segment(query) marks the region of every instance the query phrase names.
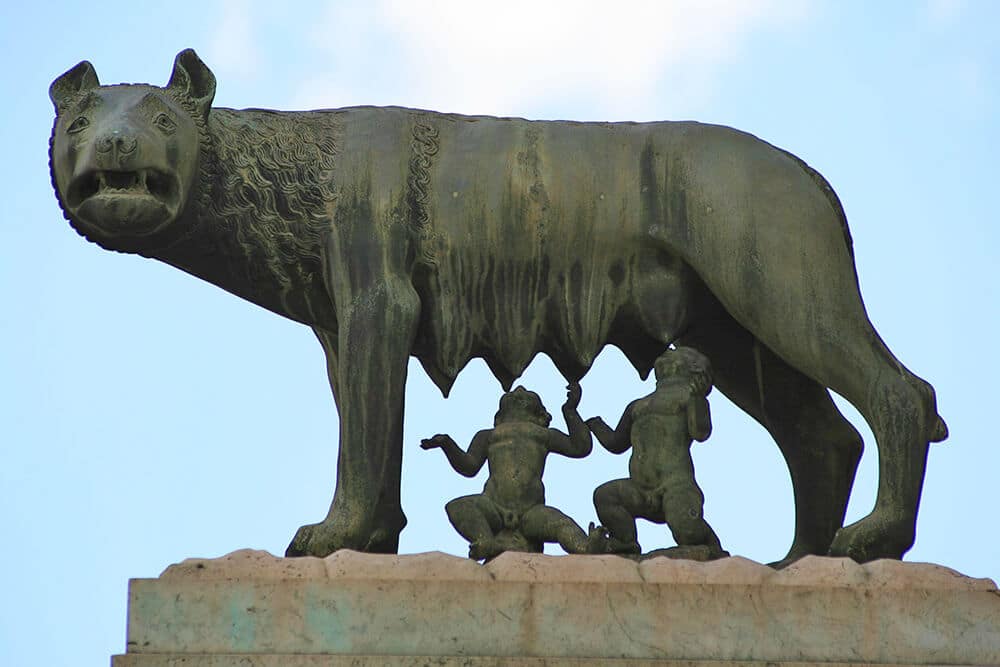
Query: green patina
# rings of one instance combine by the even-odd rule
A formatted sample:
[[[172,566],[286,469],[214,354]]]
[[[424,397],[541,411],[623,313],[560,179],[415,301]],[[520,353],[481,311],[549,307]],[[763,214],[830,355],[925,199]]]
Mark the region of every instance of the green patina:
[[[307,585],[302,592],[303,623],[306,636],[316,643],[317,650],[333,653],[350,653],[354,647],[352,637],[365,636],[366,628],[362,620],[355,612],[349,602],[348,596],[331,597],[322,585],[313,586]]]
[[[178,53],[168,85],[101,86],[93,66],[84,61],[56,79],[49,91],[57,113],[50,144],[51,177],[65,215],[82,235],[106,248],[159,259],[313,329],[322,344],[340,417],[337,487],[326,519],[299,531],[286,553],[323,556],[339,548],[394,553],[405,521],[400,501],[404,389],[409,356],[417,356],[443,393],[470,360],[481,356],[504,386],[510,386],[538,353],[547,354],[567,380],[579,381],[606,344],[616,344],[643,377],[671,344],[694,348],[711,360],[719,390],[771,432],[789,468],[796,504],[795,539],[786,559],[827,552],[863,561],[901,556],[912,546],[929,442],[947,437],[931,386],[903,367],[872,327],[861,298],[844,211],[828,183],[803,161],[749,134],[723,126],[691,122],[599,123],[473,117],[394,107],[288,112],[212,108],[216,77],[192,50]],[[871,426],[879,449],[879,493],[874,511],[851,526],[842,526],[861,450],[861,438],[830,398],[831,389],[855,406]]]

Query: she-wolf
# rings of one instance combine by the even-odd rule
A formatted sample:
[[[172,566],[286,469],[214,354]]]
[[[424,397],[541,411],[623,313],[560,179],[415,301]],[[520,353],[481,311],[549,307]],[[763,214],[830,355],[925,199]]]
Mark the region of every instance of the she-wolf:
[[[393,553],[406,521],[400,503],[404,390],[408,358],[415,355],[445,395],[468,360],[481,356],[506,389],[536,355],[544,351],[570,383],[580,380],[605,344],[618,345],[643,377],[670,344],[689,346],[711,358],[718,388],[770,432],[789,465],[796,505],[795,537],[786,561],[808,554],[846,555],[860,561],[900,556],[912,546],[929,442],[947,437],[932,388],[898,362],[873,328],[862,303],[845,215],[828,182],[800,159],[749,134],[725,127],[691,122],[583,123],[443,114],[412,109],[361,107],[304,112],[212,108],[216,78],[191,49],[178,54],[167,87],[138,84],[101,86],[91,63],[82,62],[58,78],[49,90],[57,112],[50,144],[51,173],[60,204],[75,230],[104,248],[157,258],[313,329],[325,351],[329,378],[341,420],[336,489],[324,520],[299,529],[287,553],[325,555],[341,547]],[[877,502],[868,517],[841,527],[863,441],[833,403],[831,389],[857,407],[874,432],[880,454]]]

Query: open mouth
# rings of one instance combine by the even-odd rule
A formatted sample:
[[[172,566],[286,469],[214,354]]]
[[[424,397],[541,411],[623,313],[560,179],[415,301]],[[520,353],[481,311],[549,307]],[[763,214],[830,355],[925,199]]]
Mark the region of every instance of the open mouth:
[[[141,169],[134,171],[111,171],[97,170],[86,173],[75,180],[70,186],[67,198],[69,206],[75,208],[92,197],[152,197],[167,205],[176,201],[176,187],[174,179],[166,174],[153,169]]]
[[[143,236],[153,233],[176,218],[180,202],[179,185],[174,176],[154,169],[140,169],[131,171],[95,170],[86,172],[72,182],[66,193],[67,210],[78,220],[94,233],[102,237]]]

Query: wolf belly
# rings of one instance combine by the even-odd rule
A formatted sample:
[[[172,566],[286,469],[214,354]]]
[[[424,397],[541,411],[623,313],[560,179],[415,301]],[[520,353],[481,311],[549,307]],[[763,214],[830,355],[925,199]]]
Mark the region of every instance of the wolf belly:
[[[683,329],[687,315],[686,286],[692,276],[682,261],[649,233],[672,213],[651,197],[666,174],[652,174],[653,152],[670,148],[665,136],[654,142],[656,127],[627,124],[575,124],[445,116],[431,116],[437,145],[423,176],[430,194],[423,203],[426,218],[420,241],[424,263],[414,276],[423,309],[415,351],[428,373],[445,393],[469,359],[481,356],[504,386],[509,386],[539,351],[548,354],[566,378],[580,379],[606,343],[619,345],[644,376],[656,355]]]

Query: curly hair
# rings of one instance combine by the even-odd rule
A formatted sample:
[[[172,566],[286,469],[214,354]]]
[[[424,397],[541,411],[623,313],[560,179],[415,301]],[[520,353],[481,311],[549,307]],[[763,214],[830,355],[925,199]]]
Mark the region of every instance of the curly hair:
[[[507,392],[500,398],[499,409],[494,418],[494,424],[497,425],[509,418],[512,413],[516,414],[520,413],[535,421],[540,425],[547,427],[551,421],[551,416],[545,409],[538,394],[519,385],[513,391]]]
[[[284,289],[309,278],[320,266],[323,237],[328,230],[330,212],[336,197],[334,174],[341,128],[336,112],[282,113],[264,110],[233,110],[215,107],[208,116],[212,151],[201,167],[214,175],[211,198],[201,216],[219,221],[232,232],[247,260],[245,264],[252,284],[265,277],[278,280]]]
[[[706,395],[711,392],[712,384],[712,371],[709,359],[701,353],[691,348],[684,346],[668,349],[659,356],[654,363],[656,379],[666,378],[678,376],[685,378],[692,392],[699,395]]]

